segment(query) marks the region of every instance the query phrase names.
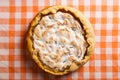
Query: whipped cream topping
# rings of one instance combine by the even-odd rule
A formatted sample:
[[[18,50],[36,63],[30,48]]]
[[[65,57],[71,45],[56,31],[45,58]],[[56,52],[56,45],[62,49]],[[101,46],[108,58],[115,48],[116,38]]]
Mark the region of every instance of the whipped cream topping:
[[[73,63],[71,62],[80,62],[82,58],[83,59],[86,49],[86,48],[88,45],[84,38],[83,32],[84,33],[80,24],[72,15],[68,13],[62,12],[58,11],[60,12],[58,12],[54,14],[49,14],[45,16],[43,16],[38,25],[35,27],[33,35],[33,45],[35,49],[39,50],[39,56],[40,59],[43,63],[44,64],[51,68],[62,71],[63,70],[66,68],[71,67],[69,66]]]

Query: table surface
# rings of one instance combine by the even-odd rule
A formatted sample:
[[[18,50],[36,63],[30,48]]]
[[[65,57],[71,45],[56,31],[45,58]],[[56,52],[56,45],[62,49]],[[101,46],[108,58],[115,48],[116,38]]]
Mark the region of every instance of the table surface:
[[[9,80],[7,79],[16,80],[38,80],[36,79],[45,80],[50,80],[48,79],[54,80],[58,80],[56,79],[63,80],[78,80],[76,79],[83,80],[87,80],[92,79],[90,80],[97,79],[97,80],[104,79],[111,80],[120,79],[120,0],[69,0],[1,0],[0,3],[0,79],[3,80]],[[79,10],[89,19],[93,26],[95,32],[96,42],[95,49],[91,58],[84,66],[80,68],[76,71],[70,74],[62,76],[54,76],[50,74],[48,74],[41,70],[38,71],[28,56],[28,54],[26,50],[25,37],[26,32],[28,28],[28,26],[30,22],[37,13],[39,11],[48,6],[52,6],[53,5],[64,5],[73,7]]]

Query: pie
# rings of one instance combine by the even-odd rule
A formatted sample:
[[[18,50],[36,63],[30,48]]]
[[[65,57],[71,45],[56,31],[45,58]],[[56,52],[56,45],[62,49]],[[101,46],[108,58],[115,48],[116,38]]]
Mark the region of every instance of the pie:
[[[46,8],[38,13],[32,21],[29,27],[26,38],[27,44],[27,48],[33,60],[37,65],[37,66],[45,71],[54,75],[63,75],[72,72],[76,70],[81,66],[85,64],[89,59],[91,54],[93,53],[95,41],[95,36],[93,28],[88,19],[79,11],[78,10],[71,7],[63,6],[52,6],[47,8]]]

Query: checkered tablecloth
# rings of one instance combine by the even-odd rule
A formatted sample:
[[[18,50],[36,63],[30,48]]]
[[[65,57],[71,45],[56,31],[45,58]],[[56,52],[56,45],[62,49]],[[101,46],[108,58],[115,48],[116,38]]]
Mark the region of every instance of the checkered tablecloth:
[[[48,79],[55,80],[84,80],[95,80],[93,79],[100,80],[115,80],[119,79],[120,80],[120,0],[0,0],[0,80],[45,80],[50,80]],[[39,11],[48,6],[52,6],[53,5],[64,5],[73,7],[80,10],[90,21],[92,24],[95,32],[96,38],[96,43],[94,52],[89,61],[82,67],[76,71],[70,74],[62,76],[54,76],[50,74],[48,74],[41,70],[38,71],[28,56],[28,54],[26,50],[25,35],[28,28],[28,26],[30,22],[37,13]]]

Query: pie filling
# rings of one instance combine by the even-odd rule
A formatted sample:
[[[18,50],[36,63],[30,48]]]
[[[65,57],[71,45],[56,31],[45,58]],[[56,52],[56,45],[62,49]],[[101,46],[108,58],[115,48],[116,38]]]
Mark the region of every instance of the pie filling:
[[[62,71],[69,67],[70,67],[73,62],[80,62],[83,58],[85,54],[86,50],[86,49],[88,45],[84,37],[84,30],[83,32],[82,27],[78,21],[69,13],[58,11],[58,12],[53,14],[49,14],[45,16],[43,16],[39,22],[39,24],[35,27],[33,35],[33,45],[34,49],[38,50],[39,52],[39,58],[42,62],[45,65],[53,69],[57,70]]]

